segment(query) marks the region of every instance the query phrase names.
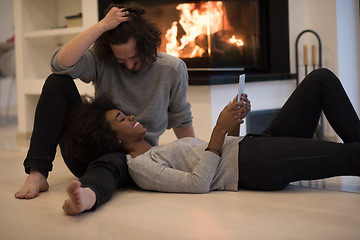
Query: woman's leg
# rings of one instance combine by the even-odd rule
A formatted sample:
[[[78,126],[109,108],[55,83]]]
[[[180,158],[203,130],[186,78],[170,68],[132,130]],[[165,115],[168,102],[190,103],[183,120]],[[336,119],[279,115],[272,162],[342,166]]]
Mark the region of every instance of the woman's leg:
[[[121,153],[110,153],[100,157],[96,160],[90,163],[84,175],[79,179],[81,183],[81,188],[89,188],[95,193],[96,197],[96,202],[92,209],[93,210],[109,200],[116,189],[122,187],[128,186],[133,184],[128,172],[125,154]]]
[[[35,169],[46,177],[48,176],[48,172],[52,170],[52,163],[55,157],[56,149],[64,129],[64,125],[70,109],[72,106],[81,102],[81,97],[72,78],[68,76],[52,74],[47,79],[43,87],[41,95],[35,113],[34,126],[30,143],[30,147],[27,154],[24,164],[26,173],[30,173],[30,169]]]
[[[247,136],[244,140],[239,143],[239,187],[257,190],[278,190],[284,188],[291,182],[302,180],[312,180],[344,175],[360,176],[360,143],[350,143],[344,144],[300,138],[278,137],[261,137]]]
[[[338,78],[330,71],[326,69],[318,69],[309,74],[298,86],[269,126],[263,133],[270,136],[285,136],[307,138],[312,138],[315,132],[320,116],[322,110],[334,130],[344,142],[360,142],[360,121],[351,103]]]
[[[67,192],[69,196],[69,198],[64,202],[63,207],[65,213],[69,215],[76,215],[80,213],[91,209],[95,204],[96,200],[96,196],[94,192],[89,188],[85,188],[81,187],[81,183],[77,180],[73,180],[67,187]]]

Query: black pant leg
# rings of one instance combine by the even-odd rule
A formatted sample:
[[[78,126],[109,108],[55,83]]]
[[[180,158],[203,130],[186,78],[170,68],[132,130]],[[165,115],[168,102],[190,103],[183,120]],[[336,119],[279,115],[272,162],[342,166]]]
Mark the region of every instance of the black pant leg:
[[[26,173],[29,173],[31,168],[39,171],[46,177],[48,176],[48,172],[52,170],[52,163],[54,159],[57,147],[64,129],[66,119],[72,106],[81,102],[81,97],[72,78],[66,75],[60,75],[52,74],[45,81],[35,113],[34,125],[29,148],[24,164]]]
[[[312,138],[315,132],[319,119],[322,110],[335,131],[341,138],[345,142],[360,142],[360,121],[349,99],[338,78],[330,71],[326,69],[319,69],[312,72],[302,81],[289,98],[280,111],[264,132],[264,134],[272,136],[285,136],[307,138]]]
[[[239,187],[257,190],[278,190],[284,188],[291,182],[302,180],[312,180],[345,175],[360,176],[360,143],[352,143],[344,144],[300,138],[278,137],[268,137],[248,136],[239,143]]]
[[[114,191],[118,188],[128,186],[134,184],[129,175],[126,161],[126,157],[124,153],[110,153],[105,155],[104,155],[94,161],[90,163],[84,175],[79,179],[82,187],[89,187],[95,192],[96,196],[96,203],[93,209],[98,207],[110,199]]]

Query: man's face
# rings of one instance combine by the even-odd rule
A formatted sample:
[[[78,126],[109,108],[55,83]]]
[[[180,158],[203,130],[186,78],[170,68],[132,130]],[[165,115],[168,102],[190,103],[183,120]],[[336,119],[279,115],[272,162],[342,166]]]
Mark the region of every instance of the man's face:
[[[115,57],[119,63],[124,64],[125,67],[130,71],[134,73],[138,72],[141,68],[142,64],[141,60],[136,50],[136,41],[134,38],[130,38],[128,42],[124,44],[117,44],[119,45],[114,44],[110,44],[110,46]]]

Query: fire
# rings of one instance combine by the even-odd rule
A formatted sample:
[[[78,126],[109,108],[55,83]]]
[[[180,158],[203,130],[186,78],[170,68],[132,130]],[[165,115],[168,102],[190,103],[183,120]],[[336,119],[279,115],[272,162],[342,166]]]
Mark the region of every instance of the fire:
[[[235,45],[239,47],[244,46],[244,42],[240,39],[236,39],[235,35],[233,35],[229,40],[230,43],[237,44]]]
[[[185,58],[201,57],[205,55],[211,56],[211,39],[213,34],[225,30],[225,18],[224,7],[222,1],[207,1],[209,2],[180,4],[175,8],[180,11],[180,21],[174,21],[171,26],[167,31],[165,35],[165,38],[167,42],[166,47],[166,52],[175,56]],[[243,40],[235,38],[235,34],[233,37],[225,41],[240,47],[244,45]]]

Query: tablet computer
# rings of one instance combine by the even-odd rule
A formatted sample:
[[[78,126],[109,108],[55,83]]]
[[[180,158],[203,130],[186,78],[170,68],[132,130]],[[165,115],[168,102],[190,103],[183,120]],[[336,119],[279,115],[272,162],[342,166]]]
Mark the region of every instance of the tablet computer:
[[[245,74],[241,74],[240,76],[239,74],[239,84],[238,88],[239,86],[238,93],[238,101],[240,101],[241,95],[243,92],[244,94],[245,80]]]

